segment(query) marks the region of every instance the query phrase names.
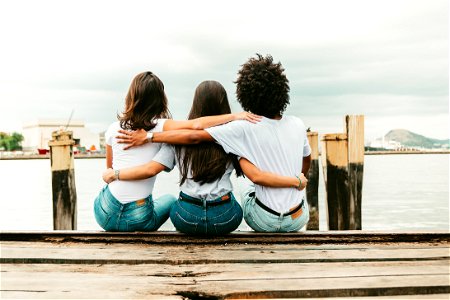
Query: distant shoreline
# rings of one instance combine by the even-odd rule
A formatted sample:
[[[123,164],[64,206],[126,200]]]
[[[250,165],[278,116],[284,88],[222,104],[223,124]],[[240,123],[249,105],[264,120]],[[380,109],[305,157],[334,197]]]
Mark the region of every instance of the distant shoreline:
[[[445,150],[425,151],[418,151],[412,150],[410,151],[367,151],[366,150],[365,155],[383,155],[402,154],[450,154],[450,150]]]
[[[390,155],[411,154],[450,154],[450,150],[440,150],[438,151],[366,151],[364,155]],[[37,155],[27,155],[7,156],[3,156],[5,157],[0,156],[0,160],[19,160],[42,159],[48,159],[51,157],[47,154],[45,155],[41,155],[35,154]],[[101,159],[106,158],[105,154],[78,154],[73,157],[76,159]]]

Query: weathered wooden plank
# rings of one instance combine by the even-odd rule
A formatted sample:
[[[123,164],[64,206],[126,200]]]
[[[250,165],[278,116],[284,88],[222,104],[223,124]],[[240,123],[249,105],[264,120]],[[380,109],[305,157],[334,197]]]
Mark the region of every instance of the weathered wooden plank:
[[[166,266],[162,265],[137,265],[133,266],[115,265],[84,266],[70,265],[2,265],[2,286],[3,296],[20,291],[24,293],[37,294],[47,297],[92,297],[95,290],[95,297],[138,298],[159,295],[169,296],[174,295],[202,295],[219,298],[229,297],[238,298],[262,297],[269,294],[273,297],[306,297],[385,295],[440,293],[449,293],[449,275],[447,266],[436,262],[395,262],[391,263],[343,263],[321,264],[287,264],[272,266],[268,264],[250,265],[231,265],[227,264]]]
[[[167,246],[163,247],[151,245],[127,244],[92,244],[72,243],[56,244],[40,242],[1,242],[1,263],[48,263],[71,264],[199,264],[220,262],[225,263],[282,263],[321,262],[388,261],[450,260],[450,248],[446,246],[437,246],[429,247],[413,245],[406,247],[392,246],[366,247],[344,246],[327,247],[321,246],[314,247],[285,245],[261,245],[256,247],[251,245],[221,245],[213,247],[201,246]]]
[[[113,232],[91,231],[46,231],[42,232],[34,231],[4,231],[0,233],[0,241],[37,241],[60,242],[77,242],[92,243],[96,242],[111,243],[125,243],[170,244],[182,245],[183,244],[196,244],[209,245],[231,243],[264,244],[336,244],[363,243],[407,243],[424,242],[431,243],[450,242],[450,234],[448,231],[422,232],[387,232],[365,231],[338,231],[332,232],[312,231],[288,233],[267,233],[245,232],[237,232],[221,237],[211,237],[207,238],[184,235],[177,232]]]
[[[36,298],[148,298],[162,299],[168,297],[173,299],[202,297],[206,299],[284,297],[322,297],[337,296],[341,297],[360,296],[438,294],[450,293],[449,246],[449,232],[423,233],[336,232],[332,233],[311,232],[280,235],[245,233],[238,233],[212,241],[208,239],[191,237],[176,233],[125,233],[79,232],[9,233],[1,232],[1,297]],[[22,260],[26,264],[13,264]]]

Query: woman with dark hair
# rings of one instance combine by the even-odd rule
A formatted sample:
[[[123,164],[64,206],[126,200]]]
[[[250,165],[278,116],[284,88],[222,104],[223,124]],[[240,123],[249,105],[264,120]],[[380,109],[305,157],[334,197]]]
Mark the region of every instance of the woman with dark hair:
[[[158,77],[151,72],[144,72],[137,75],[132,82],[125,100],[125,108],[122,114],[118,117],[118,121],[110,125],[105,134],[106,144],[106,167],[116,169],[113,175],[116,179],[121,179],[119,169],[140,165],[151,161],[161,150],[162,144],[155,144],[149,143],[141,147],[125,151],[124,144],[117,140],[117,130],[140,130],[149,135],[166,130],[205,128],[221,124],[238,119],[243,119],[254,122],[259,118],[249,113],[227,114],[194,119],[186,121],[176,121],[168,119],[170,115],[167,105],[167,98],[164,91],[164,85]],[[117,180],[104,187],[94,202],[94,211],[96,220],[101,227],[109,231],[155,231],[168,219],[171,205],[177,200],[171,195],[165,195],[157,199],[152,198],[155,177],[139,180],[127,181]],[[158,173],[166,168],[163,164],[153,163],[153,169]]]
[[[233,170],[235,169],[238,176],[242,174],[236,155],[226,153],[221,146],[215,143],[204,143],[196,145],[176,146],[165,145],[151,163],[138,167],[120,170],[120,180],[141,179],[156,175],[159,171],[156,167],[157,163],[164,165],[171,170],[177,163],[180,170],[180,197],[171,208],[170,217],[172,222],[178,231],[190,234],[203,235],[221,235],[226,234],[236,229],[242,221],[243,214],[242,209],[232,193],[233,188],[230,179]],[[210,115],[230,113],[230,108],[226,92],[222,85],[215,81],[204,81],[196,89],[191,110],[189,114],[189,119],[199,118]],[[266,184],[278,180],[290,180],[291,186],[298,185],[296,177],[284,178],[271,174],[265,174]],[[103,177],[107,183],[114,179],[114,170],[107,170]]]

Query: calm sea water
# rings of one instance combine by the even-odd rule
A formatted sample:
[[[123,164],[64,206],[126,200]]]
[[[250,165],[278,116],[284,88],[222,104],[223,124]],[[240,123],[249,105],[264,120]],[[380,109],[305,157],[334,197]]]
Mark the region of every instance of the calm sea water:
[[[394,230],[398,231],[419,230],[449,230],[449,155],[378,155],[380,156],[365,156],[362,210],[363,230]],[[0,160],[0,230],[52,230],[52,197],[50,160]],[[104,159],[75,159],[75,169],[78,205],[78,230],[100,230],[93,216],[93,201],[103,185],[101,174],[105,167]],[[178,172],[176,168],[173,172],[158,175],[154,192],[156,197],[166,193],[177,194]],[[324,203],[324,188],[322,172],[320,176],[319,194],[320,222],[321,230],[326,230]],[[235,193],[238,199],[240,193],[248,184],[246,180],[233,178]],[[167,221],[162,230],[174,230],[171,223]],[[240,226],[240,230],[249,230],[244,221]]]

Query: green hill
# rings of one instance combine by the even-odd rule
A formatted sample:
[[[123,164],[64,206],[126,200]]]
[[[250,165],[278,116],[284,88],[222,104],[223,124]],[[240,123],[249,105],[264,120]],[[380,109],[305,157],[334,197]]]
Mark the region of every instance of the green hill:
[[[447,145],[447,147],[450,147],[450,140],[441,140],[429,138],[403,129],[395,129],[397,130],[392,130],[385,135],[385,140],[393,140],[399,142],[404,146],[411,147],[421,147],[430,149],[433,148],[442,148],[443,145]]]

